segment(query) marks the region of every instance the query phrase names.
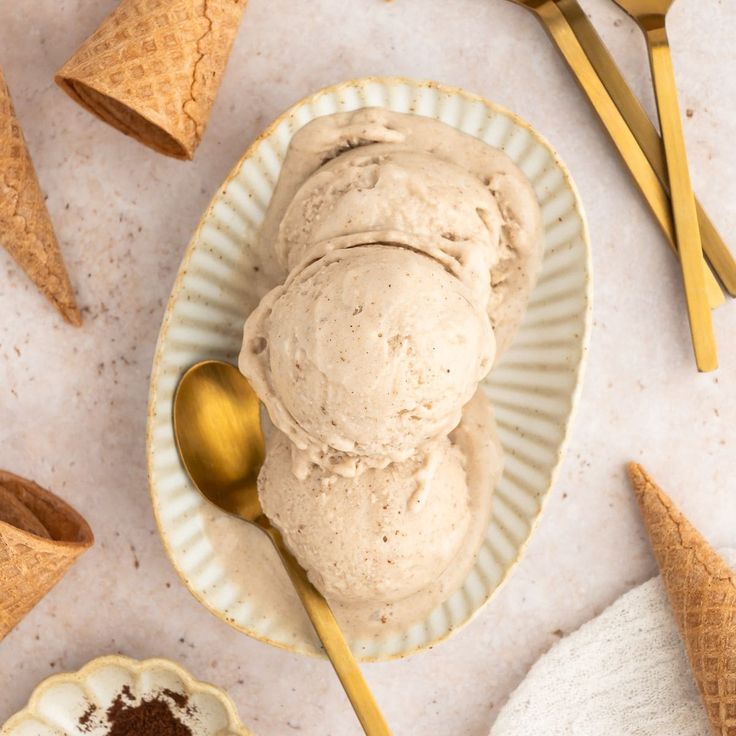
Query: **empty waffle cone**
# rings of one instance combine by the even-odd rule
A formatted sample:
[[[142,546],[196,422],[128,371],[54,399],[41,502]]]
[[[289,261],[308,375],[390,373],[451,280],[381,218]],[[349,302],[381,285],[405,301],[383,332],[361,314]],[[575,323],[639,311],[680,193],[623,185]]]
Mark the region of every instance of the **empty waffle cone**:
[[[56,81],[70,96],[101,119],[157,151],[181,159],[191,159],[203,135],[209,116],[247,0],[124,0],[57,73]]]
[[[641,511],[671,604],[684,641],[688,658],[704,702],[713,731],[718,736],[736,736],[736,578],[728,566],[639,465],[631,463],[629,470]]]
[[[12,629],[61,578],[78,557],[93,544],[93,534],[86,521],[73,509],[56,496],[30,481],[0,470],[1,504],[6,494],[12,494],[15,501],[0,508],[0,641],[4,638]],[[19,512],[18,506],[25,507],[27,513]]]
[[[75,325],[81,324],[81,317],[46,206],[20,126],[16,118],[8,87],[0,69],[0,245],[4,246],[37,287],[54,305],[66,320]]]

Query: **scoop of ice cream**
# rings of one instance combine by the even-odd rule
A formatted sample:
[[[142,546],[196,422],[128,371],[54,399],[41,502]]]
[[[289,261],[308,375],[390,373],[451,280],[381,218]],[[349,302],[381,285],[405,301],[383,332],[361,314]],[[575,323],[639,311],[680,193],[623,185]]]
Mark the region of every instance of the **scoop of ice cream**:
[[[445,437],[434,443],[427,453],[382,469],[370,469],[356,478],[340,478],[312,465],[304,480],[297,479],[291,471],[291,443],[283,433],[275,432],[269,439],[266,459],[258,480],[259,494],[265,514],[281,531],[287,544],[318,589],[330,599],[344,603],[374,602],[384,604],[404,598],[430,585],[448,566],[462,544],[470,523],[469,498],[462,452]]]
[[[493,230],[499,221],[500,233],[485,281],[491,285],[487,307],[496,336],[496,353],[499,357],[510,343],[520,323],[540,269],[543,247],[542,217],[537,198],[527,177],[504,152],[439,120],[377,108],[363,109],[320,117],[307,124],[294,135],[259,236],[263,252],[274,252],[283,277],[314,244],[311,240],[334,232],[343,242],[370,242],[359,234],[358,219],[369,229],[387,230],[388,240],[415,227],[420,236],[415,246],[425,249],[432,246],[443,252],[434,256],[447,261],[467,283],[481,284],[476,277],[487,242],[494,242]],[[434,199],[441,199],[440,193],[430,191],[444,174],[448,178],[441,183],[444,194],[457,198],[452,188],[456,182],[472,201],[478,201],[491,238],[476,240],[478,215],[461,201],[458,208],[439,205],[423,226],[422,221]],[[372,172],[361,172],[355,164],[361,156],[395,151],[396,157],[379,163]],[[334,216],[350,231],[347,237],[329,222]],[[473,235],[467,240],[453,241],[442,234]],[[305,237],[299,236],[299,215],[307,221]],[[391,197],[392,201],[379,204],[377,188]],[[423,191],[420,172],[429,171],[428,186]],[[495,199],[495,208],[488,203],[478,185]],[[328,238],[320,243],[324,250],[337,245]],[[469,244],[481,242],[481,253],[474,253]],[[353,186],[348,177],[354,175],[362,182]],[[352,223],[348,202],[358,218]],[[436,165],[438,176],[432,177],[432,167]],[[432,236],[431,241],[423,241],[422,234]],[[292,255],[291,250],[295,244],[300,253]],[[419,162],[425,155],[427,166]]]
[[[499,260],[500,237],[503,220],[494,195],[478,178],[465,169],[420,150],[403,150],[395,145],[383,144],[366,146],[346,152],[326,164],[304,182],[284,214],[275,245],[277,255],[292,269],[323,256],[329,250],[370,243],[400,244],[431,255],[466,283],[480,304],[486,307],[490,294],[490,272]]]
[[[467,288],[433,259],[401,247],[374,245],[333,251],[302,271],[294,272],[284,285],[269,292],[246,322],[239,366],[265,405],[274,424],[289,437],[309,461],[348,477],[367,467],[385,467],[390,461],[401,461],[459,424],[462,409],[494,362],[494,337],[486,311],[475,302]]]

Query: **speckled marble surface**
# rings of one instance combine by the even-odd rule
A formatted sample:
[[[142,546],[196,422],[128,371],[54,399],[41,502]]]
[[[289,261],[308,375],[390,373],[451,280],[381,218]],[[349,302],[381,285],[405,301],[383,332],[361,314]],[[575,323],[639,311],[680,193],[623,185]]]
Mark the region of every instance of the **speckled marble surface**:
[[[259,129],[294,100],[326,84],[369,74],[398,74],[435,79],[474,90],[519,113],[551,140],[573,173],[586,205],[592,237],[596,284],[593,337],[582,400],[563,469],[527,554],[506,586],[477,620],[448,643],[404,661],[364,668],[396,736],[481,736],[487,734],[496,711],[539,654],[655,570],[623,473],[624,461],[641,458],[714,544],[735,545],[736,485],[732,478],[736,422],[736,340],[736,304],[730,303],[716,314],[722,367],[717,374],[698,376],[693,369],[676,266],[621,164],[564,66],[531,16],[504,0],[361,0],[348,4],[335,0],[251,0],[203,143],[191,164],[165,159],[104,125],[72,103],[52,82],[53,73],[114,6],[114,0],[37,0],[0,4],[0,56],[87,321],[81,331],[66,327],[0,251],[0,467],[31,477],[65,497],[85,514],[97,534],[97,545],[0,646],[0,722],[24,705],[37,681],[57,671],[75,669],[97,655],[119,652],[136,657],[166,655],[230,691],[246,723],[261,736],[347,736],[360,733],[329,664],[284,653],[240,635],[205,612],[180,584],[158,541],[147,493],[144,440],[148,375],[160,319],[184,247],[212,193]],[[679,0],[671,24],[693,179],[714,220],[736,247],[736,148],[736,9],[726,1]],[[585,6],[650,110],[652,103],[643,41],[633,26],[608,0],[585,0]]]

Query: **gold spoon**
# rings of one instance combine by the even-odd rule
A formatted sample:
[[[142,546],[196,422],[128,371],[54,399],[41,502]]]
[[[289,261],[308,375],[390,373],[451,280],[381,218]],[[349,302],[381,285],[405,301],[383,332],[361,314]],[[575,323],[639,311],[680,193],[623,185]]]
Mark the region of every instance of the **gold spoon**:
[[[583,9],[577,0],[510,0],[530,11],[536,16],[559,51],[608,132],[649,204],[675,256],[676,241],[668,190],[667,168],[660,136]],[[703,249],[715,272],[723,283],[729,294],[736,297],[736,261],[702,206],[696,201]],[[712,309],[722,305],[725,300],[711,270],[706,270],[706,289]],[[625,123],[661,185],[657,186],[643,159],[633,148],[631,138],[624,128]]]
[[[673,252],[677,256],[676,237],[673,222],[671,204],[665,187],[621,111],[610,94],[603,79],[576,36],[558,0],[510,0],[530,11],[537,17],[573,72],[578,82],[590,101],[644,197],[648,203]],[[723,294],[713,274],[704,262],[706,289],[709,306],[714,309],[725,302]],[[658,138],[657,145],[661,145]]]
[[[716,370],[718,363],[712,321],[705,294],[705,273],[702,263],[702,245],[694,196],[690,177],[670,48],[666,30],[665,18],[674,0],[613,0],[616,4],[632,17],[640,27],[646,39],[668,172],[673,214],[692,340],[697,366],[700,371]]]
[[[390,736],[390,731],[375,701],[327,602],[308,580],[305,572],[286,547],[280,533],[270,524],[261,507],[257,490],[257,477],[264,458],[264,444],[261,430],[258,398],[247,381],[233,365],[219,361],[210,360],[196,364],[186,371],[179,382],[174,399],[173,420],[176,443],[184,466],[194,484],[207,499],[223,510],[255,525],[269,536],[280,556],[284,565],[367,736]]]

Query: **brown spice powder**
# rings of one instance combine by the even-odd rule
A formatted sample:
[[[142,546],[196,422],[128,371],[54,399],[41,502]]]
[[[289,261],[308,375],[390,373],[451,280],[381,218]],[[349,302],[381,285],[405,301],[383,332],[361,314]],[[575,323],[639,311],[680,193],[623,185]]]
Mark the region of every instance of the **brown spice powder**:
[[[173,714],[168,703],[160,697],[144,700],[137,706],[133,706],[123,701],[123,696],[119,695],[107,712],[107,717],[111,727],[108,733],[111,736],[193,736],[192,731]]]
[[[190,716],[196,709],[189,705],[188,696],[168,689],[157,696],[142,700],[138,705],[134,705],[135,697],[128,686],[125,686],[115,699],[105,714],[101,714],[109,725],[108,736],[194,736],[192,731],[172,711],[170,702]],[[80,717],[79,724],[83,733],[93,729],[95,720],[100,725],[97,715],[97,707],[93,705]]]
[[[87,727],[92,723],[93,717],[97,710],[97,705],[91,704],[84,713],[78,720],[79,725],[82,726],[84,731],[90,730]]]

